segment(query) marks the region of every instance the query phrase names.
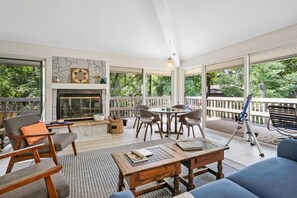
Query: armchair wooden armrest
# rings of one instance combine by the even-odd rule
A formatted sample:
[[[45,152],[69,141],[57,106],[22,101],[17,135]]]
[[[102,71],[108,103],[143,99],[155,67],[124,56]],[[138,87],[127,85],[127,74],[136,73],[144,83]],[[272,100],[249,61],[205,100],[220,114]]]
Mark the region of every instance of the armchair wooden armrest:
[[[29,151],[33,152],[33,151],[43,147],[45,146],[44,142],[43,144],[33,145],[35,146],[30,146],[25,148],[10,152],[5,154],[1,154],[0,157],[0,159],[4,159],[5,158],[14,156],[28,152],[31,152]]]
[[[2,185],[0,185],[0,195],[15,189],[38,180],[44,178],[47,185],[48,193],[49,193],[49,197],[58,197],[55,187],[50,176],[54,174],[59,172],[62,168],[62,166],[60,165],[56,165],[56,166],[42,170],[38,170],[38,171],[33,173],[29,175],[26,175],[22,177],[4,184]]]
[[[21,139],[32,137],[45,136],[49,136],[57,134],[54,132],[50,132],[48,133],[33,134],[31,135],[18,135],[10,134],[6,135],[10,138],[15,139],[23,138]]]
[[[48,133],[42,133],[38,134],[26,135],[22,135],[23,138],[35,137],[44,136],[49,136],[57,134],[54,132],[50,132]]]
[[[55,150],[54,144],[52,139],[52,135],[55,135],[55,132],[50,132],[48,133],[37,134],[27,135],[13,135],[11,134],[7,136],[10,136],[8,137],[16,140],[16,144],[15,145],[14,150],[20,150],[21,143],[24,138],[34,137],[43,136],[48,138],[49,146],[52,154],[53,153],[57,152]],[[39,153],[37,151],[33,151],[34,158],[35,162],[39,162],[40,160]],[[55,161],[57,165],[58,163],[58,162],[56,158],[54,158],[54,162]]]

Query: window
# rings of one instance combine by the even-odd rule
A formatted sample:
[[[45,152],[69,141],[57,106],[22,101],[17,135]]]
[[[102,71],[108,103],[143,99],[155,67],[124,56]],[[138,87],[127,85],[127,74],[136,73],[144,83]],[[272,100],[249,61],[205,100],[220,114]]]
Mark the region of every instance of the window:
[[[291,48],[280,49],[253,55],[250,60],[251,64],[250,75],[250,88],[255,97],[266,98],[297,98],[297,47],[289,47]]]
[[[0,92],[1,103],[2,103],[1,111],[16,111],[20,114],[25,113],[35,113],[39,115],[41,114],[42,110],[42,61],[37,61],[14,59],[0,58],[0,79],[1,83]]]
[[[110,93],[112,97],[115,96],[141,96],[142,76],[142,69],[125,68],[117,67],[111,67],[110,74]]]
[[[171,76],[158,75],[154,74],[149,74],[147,75],[146,76],[146,96],[171,96]]]

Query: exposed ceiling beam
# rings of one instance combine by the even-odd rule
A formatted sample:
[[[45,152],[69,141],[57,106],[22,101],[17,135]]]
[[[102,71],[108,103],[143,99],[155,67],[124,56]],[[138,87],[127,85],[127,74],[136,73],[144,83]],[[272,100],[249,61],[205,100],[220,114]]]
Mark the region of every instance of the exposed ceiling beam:
[[[176,67],[180,67],[180,60],[177,49],[176,42],[176,37],[171,16],[171,15],[168,4],[168,0],[153,0],[153,2],[159,21],[166,40],[167,46],[168,44],[169,53],[170,55],[170,49],[172,54],[176,54],[171,56],[174,59]]]

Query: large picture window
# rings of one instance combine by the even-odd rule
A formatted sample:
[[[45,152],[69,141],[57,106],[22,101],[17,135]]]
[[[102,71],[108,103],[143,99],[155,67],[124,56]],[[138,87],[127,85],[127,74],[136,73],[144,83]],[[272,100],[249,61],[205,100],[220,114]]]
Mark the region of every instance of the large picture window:
[[[40,115],[42,111],[42,73],[42,61],[38,61],[24,60],[14,59],[0,58],[0,87],[1,111],[5,112],[8,111],[15,111],[19,114],[28,113],[35,113],[38,115]]]

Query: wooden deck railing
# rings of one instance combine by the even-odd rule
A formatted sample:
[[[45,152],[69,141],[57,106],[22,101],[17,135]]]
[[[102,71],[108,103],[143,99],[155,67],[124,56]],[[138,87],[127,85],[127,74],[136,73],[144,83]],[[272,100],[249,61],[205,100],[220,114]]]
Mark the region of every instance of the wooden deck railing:
[[[140,96],[138,97],[111,97],[110,102],[110,115],[112,116],[116,114],[120,115],[123,117],[132,117],[132,109],[134,106],[142,104],[142,97]],[[146,105],[150,107],[169,106],[171,105],[171,98],[170,96],[150,97],[146,96]]]
[[[207,97],[207,115],[210,117],[217,117],[225,119],[235,119],[235,116],[241,113],[243,108],[243,104],[244,98],[222,97]],[[269,117],[269,113],[267,109],[268,105],[284,105],[288,106],[297,107],[297,99],[295,98],[253,98],[250,105],[251,110],[250,115],[250,119],[253,123],[260,124],[266,124]],[[201,105],[201,97],[185,97],[185,104],[190,105]]]
[[[11,111],[15,111],[19,114],[29,113],[33,113],[40,114],[40,98],[38,97],[39,98],[33,97],[35,98],[0,98],[0,111],[7,112]]]
[[[235,116],[240,114],[243,108],[243,98],[221,97],[207,97],[207,116],[212,117],[218,117],[224,119],[235,119]],[[269,115],[267,107],[272,104],[281,105],[291,106],[297,108],[297,98],[253,98],[250,105],[251,111],[250,115],[250,119],[253,123],[260,124],[266,124],[268,119]],[[0,98],[0,111],[16,111],[20,114],[27,113],[40,113],[40,98]],[[110,104],[110,115],[118,114],[124,117],[132,117],[132,108],[137,105],[142,104],[142,97],[111,97]],[[161,96],[159,97],[146,97],[146,105],[152,107],[167,107],[172,105],[170,96]],[[185,99],[185,104],[192,106],[201,106],[201,97],[194,97],[187,96]]]

